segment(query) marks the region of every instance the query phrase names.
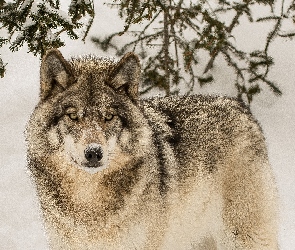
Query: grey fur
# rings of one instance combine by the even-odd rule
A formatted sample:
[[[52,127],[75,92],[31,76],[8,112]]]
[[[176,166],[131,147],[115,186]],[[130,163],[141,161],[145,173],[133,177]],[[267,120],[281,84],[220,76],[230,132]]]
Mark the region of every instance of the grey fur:
[[[40,100],[27,125],[28,165],[36,185],[44,217],[45,225],[52,249],[175,249],[179,250],[196,249],[243,249],[250,250],[277,249],[277,197],[274,179],[268,160],[265,142],[261,129],[247,108],[237,100],[223,97],[201,96],[155,98],[144,100],[138,99],[138,85],[140,77],[140,65],[136,55],[129,53],[118,62],[110,59],[91,57],[78,58],[66,61],[58,51],[52,49],[43,57],[41,68],[41,87]]]

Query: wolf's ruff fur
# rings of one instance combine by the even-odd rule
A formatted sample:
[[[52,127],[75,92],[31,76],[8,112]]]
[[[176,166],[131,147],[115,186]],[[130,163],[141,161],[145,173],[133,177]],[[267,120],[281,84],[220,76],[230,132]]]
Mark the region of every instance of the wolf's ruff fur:
[[[277,198],[273,176],[268,161],[264,138],[261,130],[247,108],[236,100],[222,97],[199,96],[158,98],[138,100],[138,88],[140,73],[139,59],[133,53],[126,54],[119,62],[108,59],[88,57],[66,61],[58,50],[50,50],[43,58],[41,66],[41,86],[40,101],[31,117],[27,128],[28,164],[36,184],[51,249],[138,249],[175,249],[179,250],[200,249],[243,249],[250,250],[277,249]]]

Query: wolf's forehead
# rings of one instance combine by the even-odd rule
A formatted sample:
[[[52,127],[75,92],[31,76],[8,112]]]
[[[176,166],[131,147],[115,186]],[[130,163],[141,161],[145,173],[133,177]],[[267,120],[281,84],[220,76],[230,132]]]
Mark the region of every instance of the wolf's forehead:
[[[107,74],[113,69],[117,62],[118,61],[114,58],[108,57],[98,57],[91,55],[85,55],[87,56],[83,56],[71,58],[70,63],[75,74],[79,75],[84,74],[82,75],[95,74],[99,74],[103,73]]]
[[[71,89],[69,93],[63,101],[64,106],[73,106],[79,109],[85,109],[95,111],[100,110],[100,111],[110,106],[116,102],[116,97],[112,90],[107,86],[103,84],[101,85],[95,86],[95,83],[82,82],[75,88]]]

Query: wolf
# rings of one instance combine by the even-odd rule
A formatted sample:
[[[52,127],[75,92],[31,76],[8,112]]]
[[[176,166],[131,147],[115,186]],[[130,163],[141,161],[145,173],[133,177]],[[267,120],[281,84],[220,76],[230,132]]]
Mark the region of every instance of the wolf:
[[[248,107],[234,98],[197,95],[178,97],[174,96],[140,99],[138,90],[141,76],[140,61],[134,53],[128,53],[119,60],[92,56],[81,56],[66,60],[58,50],[52,48],[43,57],[40,70],[40,100],[31,116],[26,129],[27,155],[28,166],[35,184],[51,249],[151,250],[271,250],[278,249],[277,230],[278,199],[274,177],[268,159],[265,141],[261,128],[250,112]]]

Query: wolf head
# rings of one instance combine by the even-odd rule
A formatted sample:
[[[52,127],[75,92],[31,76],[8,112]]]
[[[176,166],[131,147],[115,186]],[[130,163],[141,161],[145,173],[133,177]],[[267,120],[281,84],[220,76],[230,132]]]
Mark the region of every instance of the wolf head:
[[[110,59],[89,57],[74,59],[67,62],[58,50],[50,50],[43,58],[41,66],[41,78],[40,103],[36,109],[43,113],[36,116],[40,119],[38,131],[43,127],[42,136],[47,138],[46,144],[47,153],[54,152],[62,152],[64,158],[68,158],[70,164],[89,172],[95,172],[107,168],[111,159],[115,157],[119,147],[127,151],[133,136],[128,131],[128,127],[135,124],[138,119],[140,112],[136,112],[138,99],[138,85],[140,74],[140,67],[138,57],[132,53],[126,54],[118,63]],[[118,162],[118,154],[115,158]]]

